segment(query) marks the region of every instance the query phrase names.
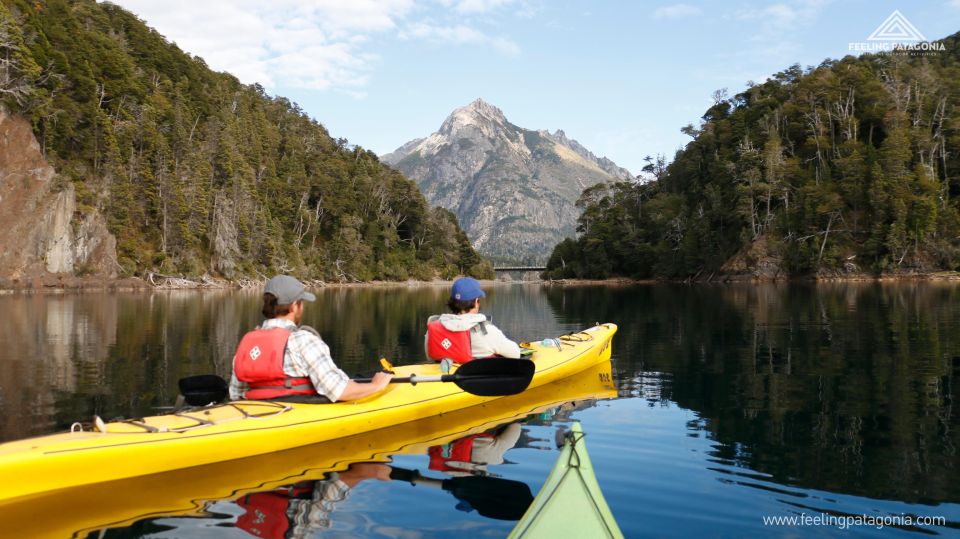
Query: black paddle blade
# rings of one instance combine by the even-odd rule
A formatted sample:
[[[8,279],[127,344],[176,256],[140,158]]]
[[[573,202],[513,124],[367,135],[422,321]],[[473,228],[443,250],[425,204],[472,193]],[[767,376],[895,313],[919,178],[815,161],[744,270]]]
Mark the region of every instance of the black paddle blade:
[[[183,378],[178,381],[178,385],[180,392],[184,397],[186,403],[192,406],[204,406],[211,403],[218,403],[226,399],[228,391],[227,382],[222,378],[216,375],[197,375]]]
[[[480,396],[503,396],[521,393],[529,386],[536,369],[534,362],[526,359],[492,358],[472,360],[460,366],[452,376],[452,381],[459,387],[469,393]]]
[[[517,521],[524,515],[534,499],[529,486],[522,482],[492,477],[468,476],[443,480],[443,489],[448,491],[457,498],[466,502],[481,515],[485,517],[501,520]]]

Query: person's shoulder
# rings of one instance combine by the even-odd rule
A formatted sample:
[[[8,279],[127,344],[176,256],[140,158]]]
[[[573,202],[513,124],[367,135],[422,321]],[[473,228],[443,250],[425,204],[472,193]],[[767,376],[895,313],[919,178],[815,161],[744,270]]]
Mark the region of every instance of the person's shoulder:
[[[490,330],[500,331],[494,323],[490,320],[489,320],[484,321],[479,323],[480,324],[489,331]]]
[[[318,331],[313,327],[305,325],[302,325],[292,330],[292,337],[300,340],[311,341],[323,343],[324,342]]]
[[[306,325],[300,325],[294,330],[297,332],[306,332],[311,334],[319,338],[320,336],[319,332],[314,328],[310,326]]]

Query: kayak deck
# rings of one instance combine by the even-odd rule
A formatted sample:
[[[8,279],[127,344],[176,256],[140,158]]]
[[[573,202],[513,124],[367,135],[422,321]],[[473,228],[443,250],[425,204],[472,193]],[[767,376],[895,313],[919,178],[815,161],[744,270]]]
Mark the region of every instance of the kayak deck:
[[[546,481],[532,504],[509,536],[511,538],[552,538],[557,537],[624,538],[604,498],[594,473],[593,467],[585,446],[583,431],[579,422],[575,422],[567,436],[566,441],[557,460]]]
[[[175,412],[169,414],[141,419],[135,419],[116,421],[104,424],[99,432],[116,433],[139,433],[148,432],[152,433],[179,432],[246,419],[262,418],[282,414],[291,410],[291,406],[278,402],[237,401],[221,405]]]

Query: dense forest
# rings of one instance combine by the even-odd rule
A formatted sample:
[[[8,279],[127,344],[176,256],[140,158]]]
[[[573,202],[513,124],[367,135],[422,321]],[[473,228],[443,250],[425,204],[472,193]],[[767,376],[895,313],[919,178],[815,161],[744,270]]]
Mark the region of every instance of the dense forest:
[[[554,247],[546,273],[550,278],[626,276],[630,277],[703,278],[722,273],[751,273],[764,276],[904,273],[960,269],[960,33],[942,40],[945,51],[850,56],[805,69],[796,65],[732,97],[720,89],[698,127],[690,125],[681,130],[693,138],[668,165],[663,157],[647,158],[646,179],[594,186],[581,194],[578,240],[568,239]]]
[[[200,58],[187,55],[125,9],[92,0],[4,0],[0,5],[0,95],[7,108],[30,119],[45,156],[54,165],[62,182],[73,182],[80,212],[102,212],[117,242],[118,260],[124,273],[210,274],[233,278],[283,271],[310,278],[346,281],[447,277],[462,273],[492,278],[492,268],[476,254],[452,213],[428,206],[415,184],[380,162],[374,153],[332,138],[325,128],[286,98],[269,96],[260,85],[242,85],[233,75],[211,71]]]

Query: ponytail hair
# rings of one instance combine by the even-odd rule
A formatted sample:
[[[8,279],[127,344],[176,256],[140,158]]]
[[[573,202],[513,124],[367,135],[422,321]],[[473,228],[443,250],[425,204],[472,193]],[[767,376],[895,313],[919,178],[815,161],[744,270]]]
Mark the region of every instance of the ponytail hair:
[[[278,300],[277,297],[270,293],[263,293],[263,307],[261,312],[265,318],[270,319],[289,314],[291,306],[290,304],[278,304]]]

